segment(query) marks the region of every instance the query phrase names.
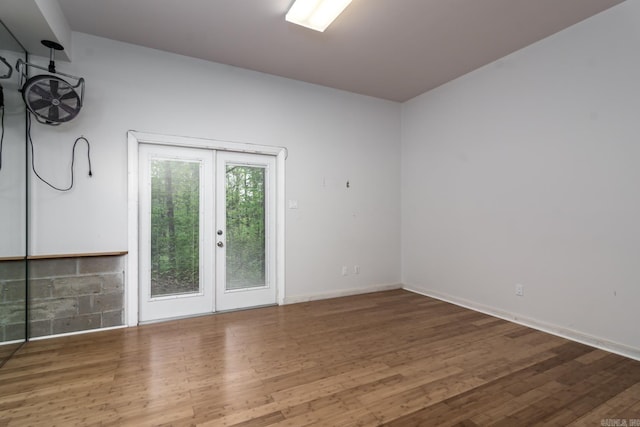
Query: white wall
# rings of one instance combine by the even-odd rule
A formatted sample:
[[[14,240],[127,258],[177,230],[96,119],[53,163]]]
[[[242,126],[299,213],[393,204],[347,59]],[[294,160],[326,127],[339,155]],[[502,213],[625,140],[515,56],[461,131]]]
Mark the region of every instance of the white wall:
[[[403,281],[408,287],[567,334],[640,357],[640,157],[640,1],[629,1],[509,56],[403,104],[402,151],[402,223]],[[515,297],[515,284],[524,284],[525,297]]]
[[[36,147],[36,159],[40,173],[61,186],[69,183],[70,148],[78,135],[85,135],[92,142],[93,179],[87,177],[86,148],[80,145],[76,160],[76,187],[68,193],[55,192],[33,179],[31,254],[77,253],[127,250],[127,130],[134,130],[286,147],[289,152],[286,168],[287,199],[298,200],[299,210],[287,210],[286,243],[287,297],[292,299],[388,284],[399,284],[400,264],[399,132],[401,108],[399,104],[113,41],[80,33],[73,33],[73,63],[57,63],[59,71],[83,76],[86,80],[86,104],[75,121],[55,127],[34,124],[33,134]],[[341,276],[341,266],[357,264],[363,269],[360,275]],[[353,183],[349,190],[343,186],[348,178]]]

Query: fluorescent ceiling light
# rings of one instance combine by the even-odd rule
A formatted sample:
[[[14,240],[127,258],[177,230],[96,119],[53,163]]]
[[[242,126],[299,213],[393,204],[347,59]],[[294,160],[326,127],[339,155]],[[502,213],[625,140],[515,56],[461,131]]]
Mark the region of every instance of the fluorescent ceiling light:
[[[353,0],[295,0],[285,17],[286,21],[312,29],[318,31],[323,32],[342,12]]]

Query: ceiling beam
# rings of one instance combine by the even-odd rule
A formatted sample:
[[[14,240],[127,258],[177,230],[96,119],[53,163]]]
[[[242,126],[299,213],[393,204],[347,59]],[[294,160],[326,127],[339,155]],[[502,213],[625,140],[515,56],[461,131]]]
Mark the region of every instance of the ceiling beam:
[[[0,0],[0,19],[11,32],[18,41],[22,44],[29,54],[47,57],[49,56],[49,50],[41,44],[41,40],[51,40],[60,44],[66,49],[61,52],[56,52],[56,60],[71,61],[71,29],[57,0]]]

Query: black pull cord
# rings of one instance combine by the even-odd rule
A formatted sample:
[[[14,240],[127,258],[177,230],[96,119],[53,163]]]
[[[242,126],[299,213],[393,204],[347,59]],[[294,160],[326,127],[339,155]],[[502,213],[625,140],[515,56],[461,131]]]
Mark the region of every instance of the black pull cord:
[[[35,164],[34,144],[31,135],[31,117],[28,113],[27,122],[27,133],[31,149],[31,161],[32,169],[36,177],[53,189],[58,191],[65,192],[71,190],[74,185],[74,173],[75,153],[76,147],[79,141],[84,141],[87,145],[87,156],[89,168],[88,176],[93,177],[92,171],[90,153],[90,143],[88,139],[83,136],[78,137],[75,141],[72,148],[71,175],[71,184],[66,188],[60,188],[55,186],[39,175],[36,169]]]

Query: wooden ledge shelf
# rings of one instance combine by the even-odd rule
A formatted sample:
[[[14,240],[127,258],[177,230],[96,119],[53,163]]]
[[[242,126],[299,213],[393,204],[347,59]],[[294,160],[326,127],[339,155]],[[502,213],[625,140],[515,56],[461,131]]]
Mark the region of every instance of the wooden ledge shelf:
[[[12,256],[14,257],[0,257],[0,262],[19,261],[27,259],[23,256],[22,257],[16,256]]]
[[[61,259],[68,258],[76,258],[95,257],[116,256],[120,256],[127,255],[129,251],[118,251],[114,252],[87,253],[65,254],[38,255],[31,255],[26,257],[26,259],[31,260]]]
[[[0,262],[32,260],[62,259],[69,258],[101,257],[110,256],[120,256],[127,255],[129,251],[117,251],[113,252],[88,253],[66,254],[60,254],[38,255],[22,256],[0,257]]]

